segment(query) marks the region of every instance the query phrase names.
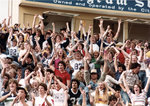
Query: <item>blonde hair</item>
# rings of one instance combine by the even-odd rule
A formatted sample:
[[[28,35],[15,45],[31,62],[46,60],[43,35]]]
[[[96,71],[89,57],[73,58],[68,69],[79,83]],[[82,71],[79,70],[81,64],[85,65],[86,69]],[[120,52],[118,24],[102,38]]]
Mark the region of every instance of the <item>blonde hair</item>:
[[[66,51],[65,53],[65,49],[64,51],[61,47],[58,51],[57,49],[57,57],[59,57],[59,51],[62,50],[63,52],[63,56],[62,57],[64,60],[67,56]]]
[[[101,96],[102,97],[102,101],[106,103],[108,103],[108,99],[109,95],[108,94],[108,90],[106,86],[103,82],[99,82],[103,84],[104,84],[103,95],[100,95],[99,87],[97,87],[95,91],[95,95],[94,102],[97,103],[99,102],[99,97]]]
[[[82,82],[85,82],[84,77],[85,76],[81,77],[81,76],[83,72],[81,70],[77,72],[75,76],[75,80],[76,79]]]

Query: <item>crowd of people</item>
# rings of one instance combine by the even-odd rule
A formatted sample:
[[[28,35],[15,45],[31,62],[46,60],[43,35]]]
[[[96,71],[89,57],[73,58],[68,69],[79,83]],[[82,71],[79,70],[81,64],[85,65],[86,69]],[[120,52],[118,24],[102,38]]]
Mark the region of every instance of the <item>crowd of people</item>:
[[[101,17],[99,20],[99,33],[92,34],[92,26],[89,26],[88,31],[85,31],[85,26],[83,21],[81,20],[79,24],[79,28],[78,32],[71,31],[68,22],[66,22],[66,28],[60,29],[60,32],[56,32],[55,27],[55,23],[52,23],[52,29],[44,30],[43,16],[39,15],[35,15],[33,19],[32,27],[26,26],[21,27],[20,24],[10,25],[11,16],[8,20],[4,19],[0,26],[0,106],[132,106],[150,106],[150,87],[149,89],[150,81],[150,42],[137,39],[128,39],[124,42],[118,42],[122,21],[118,18],[118,28],[116,32],[112,30],[109,24],[106,29],[103,27],[104,21]],[[39,23],[36,25],[37,18],[39,18]]]

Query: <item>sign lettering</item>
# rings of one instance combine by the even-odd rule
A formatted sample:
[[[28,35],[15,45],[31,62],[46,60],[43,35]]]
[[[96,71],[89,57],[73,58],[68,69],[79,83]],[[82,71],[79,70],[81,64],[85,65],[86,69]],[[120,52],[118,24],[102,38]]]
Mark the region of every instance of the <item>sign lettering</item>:
[[[72,6],[81,7],[92,8],[101,9],[112,10],[121,11],[134,12],[141,13],[145,13],[149,14],[150,12],[150,0],[28,0],[26,1],[40,2],[53,4],[64,5]]]

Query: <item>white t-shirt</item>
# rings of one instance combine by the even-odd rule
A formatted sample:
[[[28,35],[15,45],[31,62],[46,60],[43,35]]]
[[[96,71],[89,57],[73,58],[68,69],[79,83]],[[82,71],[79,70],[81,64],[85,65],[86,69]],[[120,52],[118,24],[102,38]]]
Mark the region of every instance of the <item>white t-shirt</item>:
[[[14,47],[10,47],[9,50],[9,55],[14,56],[18,56],[18,47],[16,46]]]
[[[48,106],[45,101],[45,97],[43,98],[42,99],[39,95],[38,97],[35,97],[35,106],[44,106]],[[51,96],[47,96],[47,100],[51,103],[52,106],[54,106],[54,101],[52,97]],[[45,104],[46,105],[44,105],[44,104]]]
[[[72,75],[75,76],[77,72],[78,72],[80,67],[83,66],[83,62],[84,61],[80,60],[79,61],[74,59],[70,61],[70,64],[73,69],[74,69],[74,73],[73,71]]]
[[[63,106],[64,102],[65,94],[64,95],[64,90],[62,88],[58,91],[54,89],[52,89],[52,91],[54,102],[54,106]]]

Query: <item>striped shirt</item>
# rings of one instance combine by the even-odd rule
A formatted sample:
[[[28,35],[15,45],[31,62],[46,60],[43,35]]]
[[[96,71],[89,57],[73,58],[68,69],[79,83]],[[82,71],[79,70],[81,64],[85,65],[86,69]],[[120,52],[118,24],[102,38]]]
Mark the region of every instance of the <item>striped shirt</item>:
[[[145,106],[146,100],[146,93],[143,89],[142,91],[143,92],[138,95],[134,94],[130,91],[129,90],[128,94],[131,100],[132,104],[132,105],[137,106]]]

